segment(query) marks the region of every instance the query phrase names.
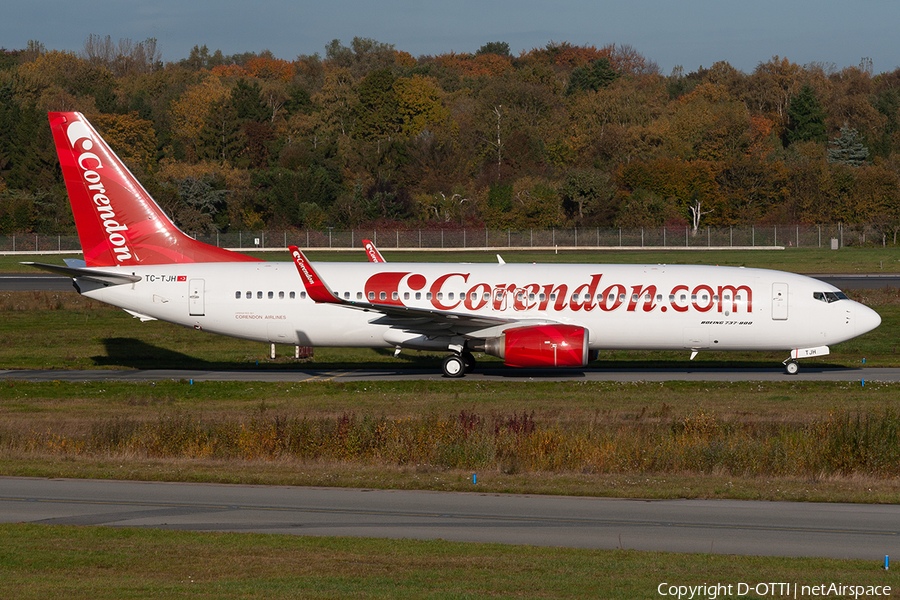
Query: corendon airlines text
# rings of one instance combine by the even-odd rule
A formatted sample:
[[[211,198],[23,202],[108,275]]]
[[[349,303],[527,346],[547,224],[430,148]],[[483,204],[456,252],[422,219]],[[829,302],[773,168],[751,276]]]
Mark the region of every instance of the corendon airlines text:
[[[528,284],[472,282],[470,273],[455,272],[439,276],[430,283],[424,275],[405,272],[375,274],[366,281],[365,292],[368,300],[381,304],[405,306],[403,300],[408,298],[405,289],[417,294],[417,300],[427,287],[426,298],[436,309],[449,311],[463,308],[474,311],[481,309],[527,311],[613,311],[617,310],[650,312],[654,310],[684,312],[692,310],[699,312],[737,313],[741,311],[752,315],[752,289],[747,285],[676,285],[665,291],[652,284],[627,286],[621,283],[605,284],[602,273],[591,275],[590,281],[570,288],[567,284],[533,283]]]

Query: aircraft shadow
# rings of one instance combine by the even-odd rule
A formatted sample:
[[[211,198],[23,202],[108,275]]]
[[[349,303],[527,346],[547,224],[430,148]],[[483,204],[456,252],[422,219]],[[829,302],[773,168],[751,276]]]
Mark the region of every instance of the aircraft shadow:
[[[138,369],[166,369],[245,370],[249,367],[265,370],[294,370],[327,369],[370,370],[388,372],[413,370],[440,371],[444,354],[404,352],[395,358],[391,349],[374,349],[377,360],[359,360],[355,361],[315,359],[300,361],[282,358],[277,361],[268,361],[260,354],[260,361],[246,361],[208,360],[189,354],[150,344],[136,338],[117,337],[102,339],[107,355],[90,357],[97,367],[120,367]],[[628,371],[652,370],[694,371],[737,369],[758,370],[764,371],[781,368],[780,362],[764,358],[754,360],[725,358],[692,362],[685,360],[624,360],[617,358],[601,358],[582,369],[519,369],[503,365],[501,361],[494,359],[479,360],[477,370],[516,379],[521,378],[549,378],[562,376],[583,377],[585,371],[623,370]],[[824,362],[818,363],[810,362],[803,365],[804,370],[827,370],[848,368],[837,364]]]
[[[99,367],[119,367],[139,369],[190,369],[213,370],[245,370],[250,367],[268,370],[342,369],[405,370],[418,368],[439,371],[443,355],[433,354],[403,353],[394,358],[392,349],[373,349],[379,360],[366,361],[318,360],[314,359],[298,361],[284,356],[284,350],[280,350],[281,356],[277,361],[269,361],[261,351],[258,360],[248,361],[208,360],[161,346],[153,345],[139,339],[124,337],[102,339],[107,354],[90,357],[94,364]]]
[[[242,363],[209,361],[163,347],[153,345],[134,338],[115,337],[102,339],[107,355],[90,357],[95,365],[106,367],[113,366],[140,369],[158,369],[162,368],[181,369],[223,369],[247,367]]]

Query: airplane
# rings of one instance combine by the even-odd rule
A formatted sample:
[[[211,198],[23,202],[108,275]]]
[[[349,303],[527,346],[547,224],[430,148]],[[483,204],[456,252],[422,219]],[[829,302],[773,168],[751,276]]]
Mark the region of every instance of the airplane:
[[[178,229],[80,112],[53,112],[48,115],[85,259],[63,265],[28,263],[38,268],[70,276],[78,293],[121,308],[142,321],[161,320],[200,330],[250,340],[291,345],[409,349],[448,352],[441,367],[444,377],[461,377],[475,368],[475,351],[497,356],[514,368],[584,367],[604,349],[686,351],[692,359],[703,351],[784,351],[790,355],[782,362],[790,375],[799,371],[798,359],[828,355],[830,346],[866,333],[880,325],[881,316],[829,284],[798,274],[755,268],[677,265],[567,264],[459,263],[371,262],[381,254],[368,251],[370,262],[312,264],[298,247],[289,247],[293,262],[271,262],[198,242]]]

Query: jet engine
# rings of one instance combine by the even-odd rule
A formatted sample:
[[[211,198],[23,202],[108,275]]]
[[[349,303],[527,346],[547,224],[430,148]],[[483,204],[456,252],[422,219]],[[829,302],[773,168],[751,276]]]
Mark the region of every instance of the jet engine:
[[[589,358],[588,331],[582,326],[555,324],[551,325],[528,326],[506,329],[501,336],[485,340],[484,351],[488,354],[504,359],[506,365],[517,367],[581,367],[587,365]]]

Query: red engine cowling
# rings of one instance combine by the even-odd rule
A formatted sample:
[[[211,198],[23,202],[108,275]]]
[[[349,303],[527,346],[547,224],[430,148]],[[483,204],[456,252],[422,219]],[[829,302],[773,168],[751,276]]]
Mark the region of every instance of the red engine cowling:
[[[518,367],[581,367],[587,365],[589,357],[588,333],[585,328],[573,325],[542,325],[506,329],[500,337],[485,340],[485,352],[504,359],[506,365]]]

